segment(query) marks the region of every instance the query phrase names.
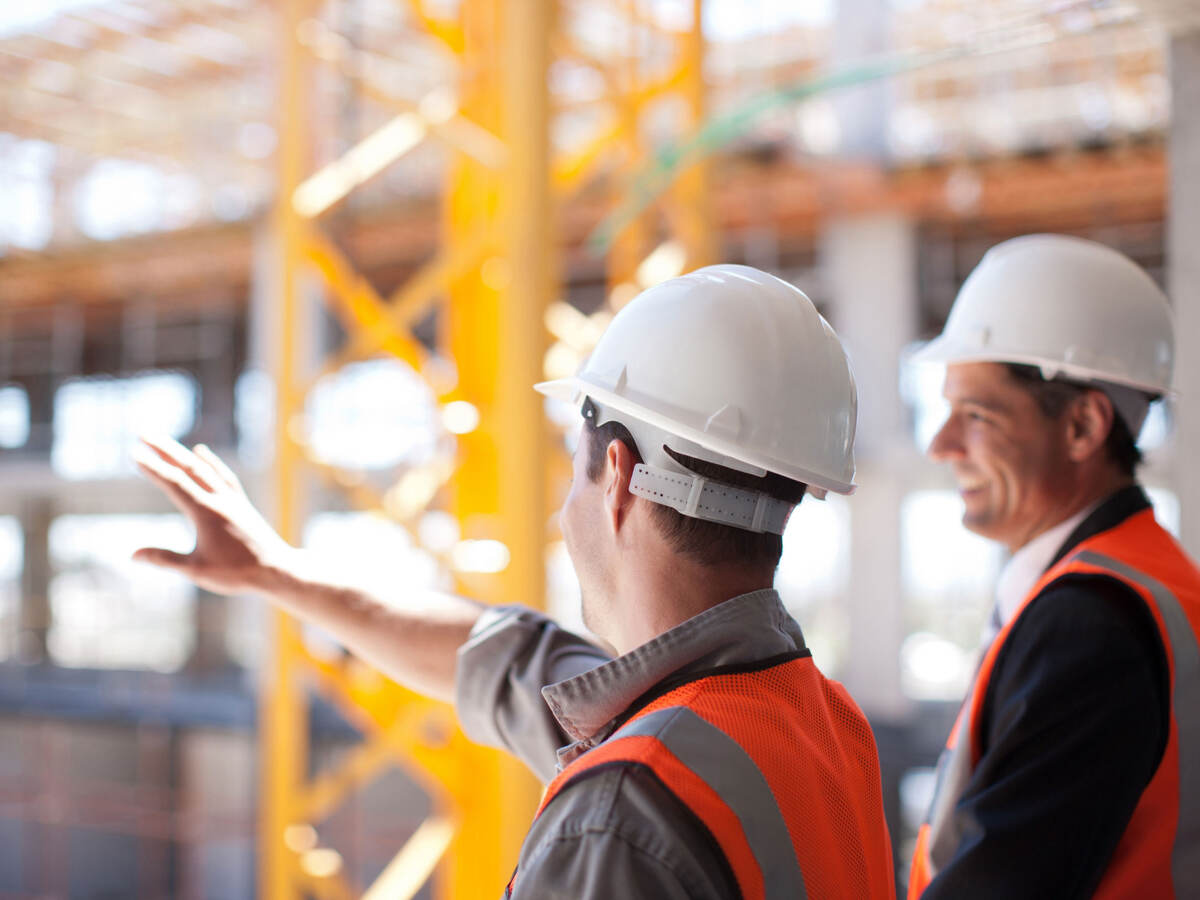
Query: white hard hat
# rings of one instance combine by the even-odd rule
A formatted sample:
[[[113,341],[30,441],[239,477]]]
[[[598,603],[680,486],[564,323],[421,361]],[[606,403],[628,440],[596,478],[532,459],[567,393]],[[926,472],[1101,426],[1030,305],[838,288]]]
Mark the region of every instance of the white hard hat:
[[[1061,376],[1075,380],[1118,386],[1157,396],[1170,391],[1174,348],[1172,314],[1166,297],[1148,274],[1121,253],[1098,243],[1064,235],[1038,234],[1008,240],[990,249],[962,286],[941,335],[913,355],[913,360],[950,363],[991,361],[1037,365],[1047,379]]]
[[[845,494],[854,492],[853,442],[857,408],[856,390],[847,357],[834,331],[800,290],[770,274],[741,265],[716,265],[665,281],[641,293],[617,314],[577,376],[535,385],[541,393],[578,403],[589,397],[609,420],[615,418],[631,430],[652,475],[661,476],[643,495],[689,514],[757,530],[782,531],[780,519],[761,498],[743,523],[735,514],[706,514],[698,509],[716,498],[659,448],[664,439],[673,451],[760,476],[772,472],[813,486],[819,496],[827,490]]]

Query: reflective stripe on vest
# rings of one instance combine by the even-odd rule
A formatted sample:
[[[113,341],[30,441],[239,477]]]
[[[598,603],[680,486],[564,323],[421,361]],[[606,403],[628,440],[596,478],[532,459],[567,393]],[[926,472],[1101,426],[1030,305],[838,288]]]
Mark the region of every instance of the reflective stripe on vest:
[[[1171,720],[1168,741],[1161,764],[1145,789],[1094,895],[1096,899],[1137,896],[1143,900],[1200,897],[1200,644],[1200,573],[1170,536],[1159,527],[1148,509],[1106,532],[1086,540],[1042,577],[988,650],[938,764],[938,776],[930,811],[919,833],[907,896],[915,900],[956,852],[961,838],[953,813],[982,751],[977,740],[988,682],[998,650],[1029,603],[1057,578],[1072,574],[1101,574],[1117,578],[1136,592],[1153,615],[1168,656]],[[1152,577],[1144,569],[1155,570],[1161,577]]]
[[[658,710],[633,721],[619,732],[620,737],[652,736],[656,738],[689,769],[711,788],[737,818],[762,875],[765,900],[806,899],[803,877],[782,815],[763,773],[735,740],[685,707],[675,706]]]
[[[808,657],[796,657],[757,671],[713,673],[677,687],[647,705],[606,741],[571,762],[549,787],[538,811],[540,817],[561,791],[595,769],[612,764],[640,766],[649,770],[695,817],[712,836],[744,900],[827,900],[894,900],[894,874],[880,787],[878,758],[870,728],[862,714],[838,683],[825,680]],[[520,867],[509,886],[520,883]]]
[[[1076,558],[1079,563],[1109,570],[1128,581],[1141,586],[1153,596],[1165,630],[1173,663],[1170,667],[1172,703],[1175,735],[1178,747],[1179,809],[1171,865],[1174,886],[1177,897],[1200,898],[1200,647],[1197,643],[1197,636],[1177,598],[1161,583],[1121,561],[1095,552],[1083,551]]]

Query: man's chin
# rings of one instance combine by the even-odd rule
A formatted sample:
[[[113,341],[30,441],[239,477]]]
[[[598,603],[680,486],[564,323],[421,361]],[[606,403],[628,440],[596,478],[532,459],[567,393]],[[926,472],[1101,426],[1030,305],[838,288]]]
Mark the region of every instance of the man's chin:
[[[986,513],[974,512],[968,507],[964,512],[961,522],[964,528],[979,536],[989,539],[996,539],[994,521]]]

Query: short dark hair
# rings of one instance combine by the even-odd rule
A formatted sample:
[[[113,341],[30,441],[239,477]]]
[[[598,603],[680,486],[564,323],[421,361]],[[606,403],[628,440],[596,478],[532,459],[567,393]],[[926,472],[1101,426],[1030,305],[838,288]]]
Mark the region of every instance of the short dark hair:
[[[651,503],[651,516],[674,551],[707,567],[739,562],[750,568],[777,568],[782,552],[782,536],[768,532],[758,533],[717,522],[686,516],[665,504]],[[799,504],[807,489],[807,484],[773,473],[758,477],[673,451],[668,448],[667,452],[678,462],[697,475],[739,488],[760,491],[788,503]],[[621,422],[609,421],[597,426],[594,417],[585,416],[583,438],[586,442],[586,474],[594,482],[603,474],[606,449],[611,441],[620,440],[626,445],[637,463],[644,461],[629,430]]]
[[[1089,390],[1099,390],[1097,386],[1058,378],[1046,380],[1038,366],[1009,363],[1004,365],[1012,378],[1034,398],[1042,414],[1048,419],[1057,420],[1064,412],[1072,400]],[[1109,460],[1125,475],[1132,477],[1143,460],[1143,456],[1128,425],[1114,406],[1113,422],[1105,441],[1105,451]]]

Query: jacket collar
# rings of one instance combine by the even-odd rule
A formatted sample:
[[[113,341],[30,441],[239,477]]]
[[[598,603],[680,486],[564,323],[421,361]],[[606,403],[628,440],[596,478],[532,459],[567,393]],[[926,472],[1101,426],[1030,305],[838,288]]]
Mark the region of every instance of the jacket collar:
[[[559,751],[560,767],[607,738],[623,720],[629,709],[669,679],[698,674],[712,668],[751,664],[777,655],[805,650],[804,638],[799,626],[786,610],[776,590],[765,589],[738,596],[709,609],[663,633],[638,648],[569,679],[544,687],[541,693],[563,730],[575,742]]]

